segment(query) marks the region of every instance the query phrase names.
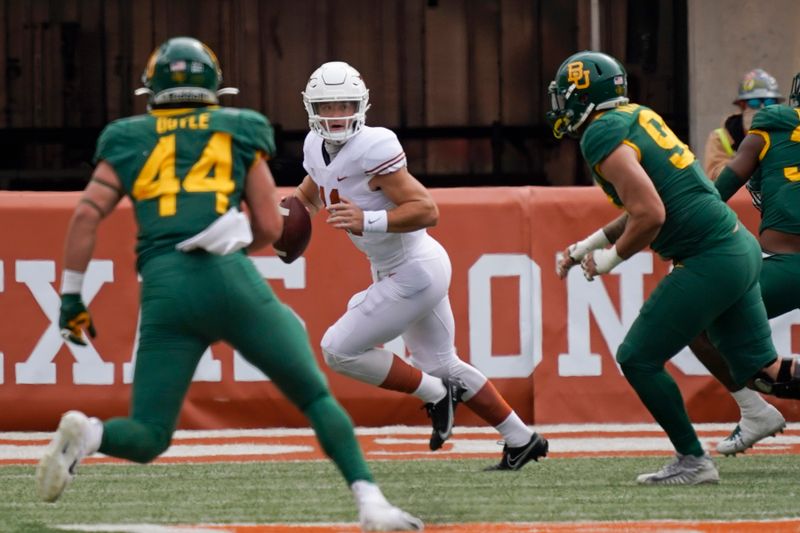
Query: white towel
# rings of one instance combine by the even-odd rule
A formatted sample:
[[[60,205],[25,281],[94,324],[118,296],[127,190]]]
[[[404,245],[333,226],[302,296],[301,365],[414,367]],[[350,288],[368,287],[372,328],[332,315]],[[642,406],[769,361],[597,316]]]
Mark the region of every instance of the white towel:
[[[199,233],[177,244],[176,249],[185,252],[197,249],[202,249],[216,255],[226,255],[237,251],[252,243],[253,237],[249,220],[246,215],[235,208],[231,209]]]

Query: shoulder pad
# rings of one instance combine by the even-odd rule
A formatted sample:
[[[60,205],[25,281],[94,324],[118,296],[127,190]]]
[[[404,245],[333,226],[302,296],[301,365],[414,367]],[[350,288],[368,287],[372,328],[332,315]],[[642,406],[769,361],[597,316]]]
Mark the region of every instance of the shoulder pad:
[[[628,113],[612,110],[595,119],[587,128],[580,141],[581,150],[589,166],[593,167],[604,160],[628,136],[631,125],[635,119],[635,113]]]
[[[753,119],[751,129],[756,129],[769,131],[792,130],[800,124],[800,116],[797,110],[785,105],[772,105],[764,108],[757,112]]]
[[[366,175],[374,175],[392,172],[402,168],[406,163],[405,153],[395,133],[387,128],[365,128],[358,136],[368,134],[359,141],[362,143],[361,166]]]

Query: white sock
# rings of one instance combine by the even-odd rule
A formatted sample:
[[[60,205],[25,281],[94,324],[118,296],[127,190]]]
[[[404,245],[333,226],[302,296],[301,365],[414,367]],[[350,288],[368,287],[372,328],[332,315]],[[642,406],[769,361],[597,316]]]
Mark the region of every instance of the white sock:
[[[745,387],[731,394],[738,404],[743,417],[757,413],[766,407],[767,403],[758,393]]]
[[[530,440],[534,432],[528,428],[513,410],[510,415],[502,422],[496,426],[497,430],[503,437],[507,446],[514,448],[526,445]]]
[[[85,451],[87,456],[97,452],[100,446],[104,429],[102,421],[95,417],[89,417],[89,430],[87,436],[86,434],[87,439],[85,443],[86,447]]]
[[[446,394],[446,390],[441,379],[422,372],[422,379],[417,389],[412,394],[420,399],[425,403],[435,403],[442,399]]]
[[[364,503],[384,503],[388,505],[388,502],[379,487],[374,483],[364,480],[359,480],[351,484],[351,491],[353,492],[354,498],[359,508],[359,510]]]

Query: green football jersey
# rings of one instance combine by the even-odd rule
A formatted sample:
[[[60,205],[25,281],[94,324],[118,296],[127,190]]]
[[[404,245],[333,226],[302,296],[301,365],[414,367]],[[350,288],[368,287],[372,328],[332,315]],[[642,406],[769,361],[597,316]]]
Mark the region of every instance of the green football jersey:
[[[587,128],[581,139],[581,150],[592,171],[595,180],[617,206],[624,207],[613,185],[604,179],[600,171],[600,163],[621,144],[627,144],[635,150],[640,163],[652,181],[664,205],[666,214],[665,222],[650,247],[664,258],[679,259],[693,255],[728,238],[735,227],[737,220],[735,213],[722,201],[711,181],[706,178],[694,155],[666,125],[661,117],[648,107],[628,103],[601,114]]]
[[[174,250],[176,244],[200,232],[231,208],[239,208],[246,175],[259,154],[267,158],[274,153],[274,138],[271,126],[264,116],[252,110],[213,106],[187,109],[154,110],[147,114],[117,120],[109,124],[100,135],[94,157],[95,161],[105,160],[114,168],[126,193],[132,200],[139,230],[136,250],[139,268],[149,257]]]
[[[783,105],[773,105],[763,109],[756,114],[749,132],[764,137],[765,145],[759,156],[760,163],[748,186],[754,196],[760,196],[762,216],[760,227],[760,232],[766,229],[774,229],[785,233],[800,234],[800,108],[793,108]]]

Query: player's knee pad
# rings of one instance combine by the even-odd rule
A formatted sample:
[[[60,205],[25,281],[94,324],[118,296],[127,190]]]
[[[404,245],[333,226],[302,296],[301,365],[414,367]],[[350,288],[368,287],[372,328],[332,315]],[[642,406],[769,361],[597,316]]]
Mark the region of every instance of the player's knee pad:
[[[662,371],[664,367],[664,363],[650,354],[645,352],[633,345],[623,342],[618,348],[616,355],[616,360],[620,366],[622,373],[628,378],[632,375],[645,375],[657,373]]]
[[[780,364],[777,379],[773,379],[763,371],[758,372],[752,381],[752,388],[762,393],[785,399],[800,399],[800,364],[796,364],[793,371],[792,366],[794,358],[782,358]]]
[[[641,380],[645,380],[649,381],[655,374],[664,371],[664,365],[655,365],[646,361],[635,359],[630,359],[620,363],[620,369],[623,375],[630,384],[636,381],[641,383]]]
[[[344,368],[346,368],[349,357],[347,356],[335,353],[324,347],[322,349],[323,358],[328,367],[337,372],[342,372]]]
[[[336,326],[331,326],[325,333],[320,343],[320,346],[324,355],[327,351],[326,360],[329,364],[328,357],[335,358],[348,358],[357,356],[365,351],[368,347],[361,348],[350,342],[346,333],[336,328]]]
[[[353,355],[332,352],[323,348],[322,352],[324,359],[330,368],[336,372],[373,385],[380,385],[385,379],[391,364],[391,354],[389,357],[388,365],[379,358],[371,357],[370,351],[364,353]]]
[[[355,349],[352,345],[348,345],[346,337],[338,332],[334,326],[327,330],[321,342],[323,357],[327,365],[333,370],[337,372],[371,384],[380,385],[386,377],[392,364],[392,353],[382,349]]]
[[[618,364],[623,368],[630,362],[634,361],[636,353],[634,349],[630,348],[632,347],[624,342],[619,345],[616,353],[615,358]]]
[[[320,344],[325,362],[333,370],[340,372],[340,369],[346,366],[346,362],[352,355],[347,354],[338,341],[335,333],[335,329],[332,327],[327,330],[322,339]]]

